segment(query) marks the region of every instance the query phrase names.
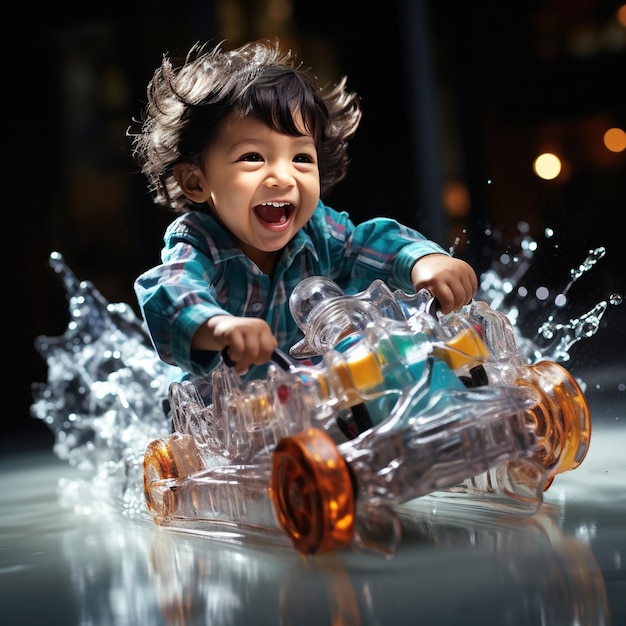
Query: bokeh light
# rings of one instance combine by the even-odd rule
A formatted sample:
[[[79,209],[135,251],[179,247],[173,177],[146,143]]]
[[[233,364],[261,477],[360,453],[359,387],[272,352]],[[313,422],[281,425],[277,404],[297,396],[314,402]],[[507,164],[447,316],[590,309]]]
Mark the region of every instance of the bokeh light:
[[[442,202],[445,210],[448,215],[453,218],[459,218],[464,217],[469,213],[470,207],[470,195],[466,185],[462,180],[452,180],[447,182],[444,186],[442,194]]]
[[[604,144],[609,151],[613,152],[623,152],[626,148],[626,132],[620,128],[613,127],[607,130],[604,135]]]
[[[543,153],[536,158],[533,165],[533,169],[536,175],[545,180],[552,180],[556,178],[561,171],[561,161],[554,153]]]

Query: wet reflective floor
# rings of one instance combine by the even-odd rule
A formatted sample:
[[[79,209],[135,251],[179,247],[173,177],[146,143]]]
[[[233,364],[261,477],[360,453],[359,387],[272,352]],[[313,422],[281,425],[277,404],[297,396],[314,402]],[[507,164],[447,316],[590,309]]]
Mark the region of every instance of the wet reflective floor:
[[[626,623],[626,398],[619,392],[615,397],[589,397],[594,429],[589,453],[580,468],[556,477],[539,512],[531,517],[485,515],[457,505],[451,508],[434,507],[430,497],[402,506],[403,542],[394,558],[348,551],[308,558],[289,550],[237,545],[161,529],[149,522],[126,519],[115,512],[94,512],[91,504],[68,496],[64,481],[80,474],[47,451],[11,454],[10,446],[3,446],[0,461],[0,597],[4,624],[106,625],[211,624],[315,624],[526,625],[619,626]]]

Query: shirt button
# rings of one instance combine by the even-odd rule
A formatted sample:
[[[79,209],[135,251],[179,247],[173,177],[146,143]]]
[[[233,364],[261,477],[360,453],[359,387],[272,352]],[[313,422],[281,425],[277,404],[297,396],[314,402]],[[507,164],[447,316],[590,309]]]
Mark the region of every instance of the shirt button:
[[[255,302],[250,305],[250,310],[253,312],[259,312],[262,308],[263,306],[261,302]]]

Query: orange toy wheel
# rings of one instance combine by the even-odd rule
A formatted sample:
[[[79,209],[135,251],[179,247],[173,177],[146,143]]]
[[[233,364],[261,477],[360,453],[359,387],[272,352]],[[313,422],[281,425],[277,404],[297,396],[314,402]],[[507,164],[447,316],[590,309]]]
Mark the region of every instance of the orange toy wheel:
[[[540,442],[539,459],[549,472],[549,478],[544,490],[548,488],[557,474],[577,468],[582,462],[588,451],[591,435],[591,422],[588,404],[580,387],[570,373],[557,363],[544,361],[530,367],[537,376],[533,384],[540,397],[540,402],[527,413]]]
[[[143,463],[144,473],[144,493],[148,509],[157,523],[161,523],[170,516],[175,505],[174,493],[169,482],[175,481],[201,469],[204,465],[197,451],[192,436],[175,434],[167,437],[153,441],[149,444],[146,450]]]
[[[320,430],[311,428],[296,435],[282,439],[274,449],[272,461],[271,493],[279,523],[298,551],[305,554],[323,553],[347,547],[352,540],[355,517],[355,494],[348,466],[330,437]]]

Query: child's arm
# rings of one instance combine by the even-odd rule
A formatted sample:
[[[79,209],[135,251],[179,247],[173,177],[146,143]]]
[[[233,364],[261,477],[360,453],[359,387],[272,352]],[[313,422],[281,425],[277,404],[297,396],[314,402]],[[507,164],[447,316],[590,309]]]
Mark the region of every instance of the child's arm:
[[[271,359],[273,350],[277,347],[277,342],[269,326],[265,320],[248,317],[240,317],[229,315],[216,315],[200,326],[192,339],[192,349],[216,351],[220,351],[227,347],[230,359],[236,363],[235,370],[240,373],[245,373],[250,365],[262,365]]]
[[[411,279],[416,291],[426,288],[438,300],[441,312],[445,314],[457,309],[469,302],[477,292],[478,282],[476,274],[472,267],[463,260],[442,254],[429,254],[420,258],[413,266],[411,273]]]

